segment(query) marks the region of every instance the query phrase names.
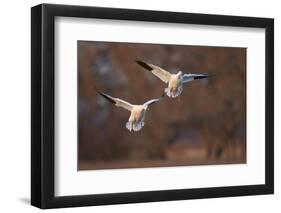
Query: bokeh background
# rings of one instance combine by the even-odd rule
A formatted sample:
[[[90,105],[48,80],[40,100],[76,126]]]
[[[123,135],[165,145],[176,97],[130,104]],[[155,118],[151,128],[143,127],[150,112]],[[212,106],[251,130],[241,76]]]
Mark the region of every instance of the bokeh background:
[[[246,48],[196,46],[178,45],[146,44],[78,41],[78,130],[78,170],[150,167],[201,165],[239,163],[246,163]],[[175,74],[179,69],[186,73],[206,73],[212,75],[212,78],[194,81],[185,86],[182,95],[175,99],[166,98],[162,101],[151,106],[146,115],[145,124],[142,130],[138,132],[130,132],[124,127],[131,113],[121,108],[117,108],[96,93],[96,88],[112,96],[121,98],[134,104],[141,104],[150,99],[158,97],[162,94],[165,86],[160,80],[137,64],[134,60],[140,60],[157,65]]]

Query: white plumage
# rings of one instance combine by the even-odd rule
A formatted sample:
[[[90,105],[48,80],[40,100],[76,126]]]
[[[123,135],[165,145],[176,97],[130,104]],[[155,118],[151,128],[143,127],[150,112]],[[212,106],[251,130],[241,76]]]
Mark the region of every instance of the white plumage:
[[[118,98],[113,97],[101,92],[98,92],[98,93],[112,103],[116,105],[115,106],[123,108],[131,112],[128,122],[126,124],[126,128],[130,131],[139,131],[144,125],[145,114],[148,109],[148,106],[161,100],[164,96],[162,96],[156,99],[152,99],[148,101],[141,105],[134,105],[128,102]]]
[[[183,74],[182,71],[178,71],[178,73],[176,74],[172,74],[169,72],[159,67],[152,64],[148,64],[142,61],[136,61],[139,65],[150,71],[157,77],[165,83],[167,84],[167,88],[165,88],[164,92],[166,93],[168,97],[170,97],[174,98],[178,96],[182,93],[183,89],[183,85],[188,82],[199,79],[201,79],[209,77],[209,75],[201,74]]]

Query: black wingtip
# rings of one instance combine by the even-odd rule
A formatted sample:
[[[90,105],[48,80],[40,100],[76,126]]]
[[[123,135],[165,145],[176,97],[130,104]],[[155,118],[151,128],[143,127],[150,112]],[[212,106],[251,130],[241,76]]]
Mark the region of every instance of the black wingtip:
[[[149,66],[149,65],[142,61],[136,60],[136,64],[137,63],[144,68],[150,71],[154,69],[153,68]]]
[[[209,75],[203,75],[201,76],[196,76],[195,75],[194,80],[208,78],[213,76]]]
[[[108,96],[105,94],[96,90],[97,93],[102,96],[109,101],[114,104],[116,104],[116,102]]]

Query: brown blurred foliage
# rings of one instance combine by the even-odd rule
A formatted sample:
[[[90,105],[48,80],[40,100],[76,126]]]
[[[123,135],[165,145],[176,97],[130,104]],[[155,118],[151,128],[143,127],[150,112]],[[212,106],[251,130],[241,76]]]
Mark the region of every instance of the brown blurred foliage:
[[[78,83],[79,91],[78,104],[79,112],[78,169],[122,168],[133,167],[166,166],[204,164],[245,163],[246,157],[246,48],[169,45],[118,43],[78,41]],[[129,117],[129,112],[121,108],[116,107],[102,98],[95,92],[96,88],[108,94],[128,101],[134,104],[141,104],[152,98],[156,98],[162,95],[165,85],[153,75],[136,64],[134,60],[140,60],[157,65],[174,73],[181,69],[184,73],[203,73],[212,75],[212,78],[194,81],[186,85],[181,96],[175,99],[166,98],[162,101],[151,106],[146,116],[145,125],[140,132],[130,132],[124,127]]]

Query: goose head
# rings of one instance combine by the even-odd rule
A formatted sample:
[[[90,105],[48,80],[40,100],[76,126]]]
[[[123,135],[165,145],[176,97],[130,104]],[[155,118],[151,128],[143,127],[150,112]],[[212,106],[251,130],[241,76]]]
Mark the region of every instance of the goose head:
[[[183,71],[178,71],[178,73],[176,74],[178,77],[179,79],[181,77],[183,73],[181,72]]]

